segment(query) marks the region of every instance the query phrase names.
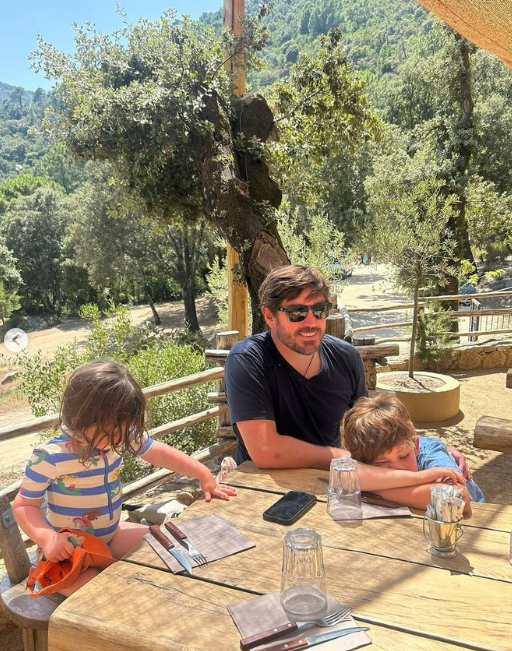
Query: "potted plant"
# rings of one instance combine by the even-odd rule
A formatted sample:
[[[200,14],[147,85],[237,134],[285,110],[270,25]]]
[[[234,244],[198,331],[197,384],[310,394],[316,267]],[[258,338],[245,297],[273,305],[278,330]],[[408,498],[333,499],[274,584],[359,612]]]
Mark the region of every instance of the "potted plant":
[[[440,181],[428,179],[418,182],[406,192],[402,192],[387,201],[384,209],[376,217],[373,238],[373,245],[380,259],[390,263],[393,284],[400,290],[413,296],[413,311],[411,339],[409,353],[408,372],[395,372],[379,374],[376,388],[392,390],[408,409],[414,421],[430,422],[446,420],[456,415],[459,410],[460,387],[458,381],[448,376],[429,372],[415,372],[414,363],[420,305],[420,288],[431,288],[439,279],[456,273],[453,263],[455,244],[446,227],[453,210],[454,197],[445,194]]]

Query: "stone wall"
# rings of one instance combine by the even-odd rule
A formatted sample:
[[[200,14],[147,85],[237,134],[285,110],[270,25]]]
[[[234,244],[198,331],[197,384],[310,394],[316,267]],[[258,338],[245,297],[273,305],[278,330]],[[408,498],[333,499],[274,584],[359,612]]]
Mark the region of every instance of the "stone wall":
[[[444,361],[437,370],[441,371],[458,370],[471,370],[479,368],[489,368],[512,367],[512,344],[508,343],[480,344],[476,343],[465,346],[454,347],[451,352],[451,356]],[[404,370],[408,370],[408,361],[401,361],[395,362],[391,361],[385,366],[378,367],[376,372],[382,372]],[[415,370],[427,370],[419,359],[415,359]]]

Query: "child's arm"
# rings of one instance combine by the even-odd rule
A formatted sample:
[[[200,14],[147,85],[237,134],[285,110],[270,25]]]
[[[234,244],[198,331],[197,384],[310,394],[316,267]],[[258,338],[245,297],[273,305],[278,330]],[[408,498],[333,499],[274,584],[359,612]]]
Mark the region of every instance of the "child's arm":
[[[358,466],[358,471],[361,489],[364,491],[376,492],[382,490],[416,486],[441,480],[447,479],[456,484],[461,481],[461,475],[455,468],[437,467],[433,467],[417,472],[406,470],[375,466],[359,463]]]
[[[13,505],[13,512],[16,520],[24,532],[37,544],[41,547],[45,556],[49,561],[56,562],[67,559],[73,554],[74,546],[68,539],[68,533],[58,533],[45,522],[41,509],[42,499],[28,499],[19,494],[15,498]]]
[[[406,506],[425,510],[427,505],[430,501],[430,487],[439,483],[428,483],[420,485],[408,487],[384,490],[380,490],[372,491],[383,498]],[[470,499],[468,491],[464,484],[458,482],[457,487],[462,492],[462,497],[465,503],[464,512],[470,511]]]
[[[206,501],[210,501],[212,496],[218,497],[229,501],[229,496],[236,495],[236,491],[229,486],[221,485],[217,485],[213,476],[208,468],[203,464],[190,457],[178,450],[158,441],[154,441],[149,450],[141,455],[144,460],[153,465],[165,468],[198,479],[204,494]]]

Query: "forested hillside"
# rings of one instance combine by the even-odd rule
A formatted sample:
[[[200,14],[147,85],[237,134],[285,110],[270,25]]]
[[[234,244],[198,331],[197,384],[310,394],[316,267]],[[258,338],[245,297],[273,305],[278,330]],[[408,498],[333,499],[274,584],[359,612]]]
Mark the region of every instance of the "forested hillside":
[[[249,75],[255,88],[270,84],[277,79],[287,75],[291,64],[296,62],[299,52],[307,50],[320,34],[325,34],[335,26],[341,30],[348,58],[357,70],[365,70],[377,75],[393,71],[407,56],[409,48],[408,42],[411,37],[428,32],[432,25],[431,15],[411,0],[272,0],[270,13],[264,21],[270,32],[270,42],[261,55],[265,65],[262,71]],[[205,23],[221,27],[221,10],[200,17]],[[257,10],[260,0],[247,0],[246,11],[249,16]]]

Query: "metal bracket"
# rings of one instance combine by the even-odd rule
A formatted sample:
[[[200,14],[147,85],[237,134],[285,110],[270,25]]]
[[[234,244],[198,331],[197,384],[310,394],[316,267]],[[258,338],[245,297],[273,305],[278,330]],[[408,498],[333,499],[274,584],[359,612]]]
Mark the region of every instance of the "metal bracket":
[[[8,510],[4,512],[1,516],[2,526],[6,529],[16,524],[16,521],[13,514],[12,508],[9,508]]]

